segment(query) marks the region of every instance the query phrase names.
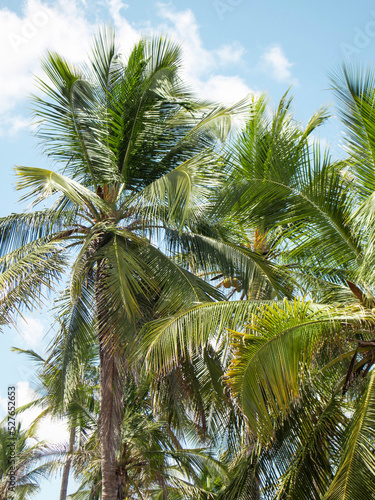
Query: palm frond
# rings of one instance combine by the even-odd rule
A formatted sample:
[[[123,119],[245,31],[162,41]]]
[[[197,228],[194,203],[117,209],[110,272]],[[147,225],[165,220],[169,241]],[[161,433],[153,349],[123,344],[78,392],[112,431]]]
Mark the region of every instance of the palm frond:
[[[179,250],[191,257],[198,268],[202,268],[207,272],[215,271],[227,276],[232,276],[237,278],[241,286],[241,289],[247,291],[253,283],[254,276],[258,271],[272,286],[278,296],[291,296],[291,285],[292,281],[289,273],[284,269],[263,256],[258,252],[253,250],[247,246],[233,242],[194,233],[192,231],[181,233],[170,229],[165,232],[172,252],[175,252]]]
[[[338,465],[336,473],[330,486],[326,494],[323,498],[326,500],[331,500],[339,498],[344,499],[359,500],[363,498],[374,498],[375,472],[374,437],[375,407],[375,371],[373,370],[365,383],[365,387],[358,403],[357,409],[346,432],[346,439],[340,457],[340,461]]]
[[[146,324],[142,329],[139,335],[139,353],[145,356],[146,368],[157,373],[165,373],[178,364],[181,357],[199,352],[210,340],[219,341],[221,335],[228,338],[227,329],[241,328],[249,319],[254,312],[262,305],[262,301],[236,301],[226,302],[222,301],[200,304],[178,314]]]
[[[11,265],[7,265],[0,277],[1,296],[0,301],[0,321],[2,324],[11,323],[15,324],[15,319],[21,312],[22,308],[31,309],[42,304],[45,298],[44,291],[52,291],[59,280],[66,266],[66,261],[63,253],[63,249],[55,242],[42,242],[38,244],[32,243],[15,252],[18,255],[10,254],[14,259]],[[1,259],[9,264],[10,257],[9,254]]]
[[[56,172],[45,169],[18,166],[15,171],[20,178],[17,184],[17,190],[30,189],[28,193],[21,198],[24,200],[33,198],[35,204],[51,196],[57,192],[61,192],[72,202],[82,208],[89,209],[93,216],[99,219],[99,211],[106,213],[109,209],[108,205],[95,193],[77,182]]]
[[[349,155],[347,161],[351,174],[355,176],[357,190],[363,201],[375,191],[374,167],[375,163],[375,128],[373,122],[375,110],[375,78],[373,70],[369,68],[362,71],[359,67],[344,65],[341,69],[332,74],[331,78],[333,89],[341,105],[339,109],[340,116],[345,128],[345,147]]]
[[[315,355],[324,339],[339,328],[342,321],[358,322],[362,314],[352,316],[346,312],[316,305],[300,300],[292,302],[285,301],[280,305],[266,306],[253,315],[244,333],[234,334],[234,345],[236,349],[232,363],[226,375],[232,391],[248,420],[250,430],[263,442],[267,442],[273,437],[275,421],[288,415],[292,407],[300,398],[301,385],[307,377]]]

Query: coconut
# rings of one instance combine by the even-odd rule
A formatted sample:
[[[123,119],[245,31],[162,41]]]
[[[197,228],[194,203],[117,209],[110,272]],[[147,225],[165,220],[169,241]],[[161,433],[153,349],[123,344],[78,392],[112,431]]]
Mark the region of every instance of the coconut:
[[[230,288],[232,286],[232,282],[231,278],[225,278],[222,283],[225,288]]]

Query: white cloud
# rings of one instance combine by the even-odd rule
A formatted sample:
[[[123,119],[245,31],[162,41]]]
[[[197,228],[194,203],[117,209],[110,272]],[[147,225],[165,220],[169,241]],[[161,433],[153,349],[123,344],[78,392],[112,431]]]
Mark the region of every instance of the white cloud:
[[[118,25],[122,23],[123,17],[121,13],[124,9],[124,12],[129,6],[120,0],[109,0],[108,4],[109,6],[109,10],[110,12],[115,25]]]
[[[199,26],[193,12],[189,9],[182,11],[175,11],[171,5],[159,4],[159,14],[162,19],[169,22],[170,24],[160,26],[156,28],[156,32],[162,30],[182,45],[184,69],[187,75],[193,75],[193,78],[202,78],[206,75],[210,74],[221,66],[230,64],[239,63],[245,51],[244,47],[237,41],[222,46],[216,49],[208,50],[204,47],[199,31]]]
[[[212,50],[207,50],[204,46],[199,31],[199,26],[193,13],[189,8],[183,11],[176,11],[169,5],[159,4],[159,16],[170,23],[164,27],[164,31],[182,46],[183,56],[183,68],[182,73],[185,80],[200,96],[228,104],[255,92],[238,76],[228,76],[220,74],[221,67],[240,63],[245,50],[241,44],[235,41],[231,43]]]
[[[108,9],[114,24],[116,31],[116,36],[123,54],[126,55],[133,45],[138,42],[141,37],[141,33],[134,29],[128,21],[123,14],[125,13],[129,6],[120,0],[109,0],[108,5]]]
[[[98,0],[88,3],[81,0],[59,0],[53,3],[42,0],[26,0],[20,15],[7,8],[0,8],[0,24],[2,28],[0,35],[0,66],[6,78],[0,79],[0,112],[1,120],[0,135],[10,135],[27,126],[27,120],[22,116],[14,117],[14,107],[23,101],[28,94],[36,91],[34,75],[43,76],[39,59],[46,54],[47,50],[56,51],[73,63],[84,60],[90,49],[93,34],[97,31],[97,24],[87,18],[88,9],[93,14],[104,5],[116,28],[117,38],[123,54],[127,54],[135,42],[140,38],[141,34],[126,18],[128,5],[121,0],[108,0],[104,3]],[[199,26],[193,13],[190,9],[179,11],[160,3],[157,8],[162,21],[156,25],[149,24],[141,33],[147,35],[164,33],[183,46],[183,75],[188,84],[206,97],[208,90],[212,90],[211,98],[232,102],[234,96],[242,96],[253,91],[237,76],[228,77],[220,74],[222,66],[238,64],[244,53],[244,48],[237,42],[209,50],[205,48],[199,33]]]
[[[14,112],[8,112],[10,113],[5,113],[1,116],[0,131],[0,137],[7,136],[11,137],[16,135],[19,131],[27,129],[31,130],[35,128],[35,124],[31,118],[26,118],[23,116],[18,114],[14,114]]]
[[[0,32],[0,66],[5,77],[0,79],[0,114],[10,110],[30,93],[36,91],[35,76],[41,76],[40,59],[46,55],[48,51],[57,52],[74,64],[84,60],[91,47],[93,34],[97,32],[98,26],[92,23],[86,18],[85,3],[72,0],[60,0],[49,5],[42,0],[27,0],[20,15],[6,8],[0,8],[0,24],[3,28]],[[122,44],[130,45],[139,38],[139,34],[121,17],[121,12],[127,7],[119,0],[110,0],[108,4],[108,11],[115,25],[119,24],[118,35]]]
[[[223,65],[236,64],[240,63],[244,54],[246,52],[243,46],[239,42],[235,41],[230,44],[225,45],[215,51],[219,60],[219,64]]]
[[[291,82],[298,83],[293,77],[290,68],[295,64],[290,62],[284,54],[282,49],[279,45],[275,45],[263,53],[262,58],[262,64],[265,71],[270,71],[273,78],[280,82]]]
[[[68,433],[66,421],[59,419],[53,419],[49,417],[44,417],[40,422],[37,428],[37,436],[39,440],[44,440],[54,444],[66,442],[68,439]],[[18,381],[16,389],[16,404],[18,408],[40,397],[41,396],[30,388],[29,382],[25,381]],[[38,407],[33,407],[17,415],[16,420],[21,423],[22,428],[26,429],[30,427],[31,423],[40,415],[42,408]]]
[[[19,333],[23,348],[30,348],[35,349],[41,347],[43,338],[46,332],[43,324],[40,320],[34,317],[30,316],[25,316],[25,321],[19,321],[18,326]]]
[[[230,76],[216,75],[209,78],[208,80],[197,83],[200,87],[195,90],[199,91],[200,95],[204,98],[222,103],[226,105],[232,104],[246,97],[251,92],[249,88],[241,78],[237,76]]]
[[[214,70],[217,65],[215,59],[215,53],[204,48],[199,32],[199,27],[193,13],[189,8],[183,11],[176,11],[169,5],[159,4],[159,14],[162,19],[169,22],[170,24],[158,26],[155,31],[161,31],[167,34],[182,46],[183,56],[183,62],[185,77],[195,79]]]
[[[89,48],[92,28],[88,22],[84,19],[83,14],[74,1],[57,2],[50,6],[40,0],[27,0],[20,16],[6,8],[0,9],[0,24],[2,28],[0,35],[0,45],[3,49],[0,53],[0,67],[4,76],[0,81],[0,111],[4,112],[10,109],[31,91],[35,89],[33,74],[40,74],[40,58],[46,54],[47,49],[53,51],[57,50],[64,56],[75,62],[82,58]]]
[[[45,440],[52,444],[64,443],[68,441],[69,435],[66,421],[62,419],[53,419],[47,415],[40,422],[37,427],[36,436],[38,440]],[[32,390],[28,381],[21,380],[16,385],[16,408],[19,408],[35,400],[40,398],[40,394]],[[16,415],[16,424],[20,423],[23,429],[28,429],[34,420],[40,415],[42,408],[37,406],[28,409],[23,412]],[[0,411],[1,419],[3,419],[8,412],[8,401],[7,397],[0,397]]]

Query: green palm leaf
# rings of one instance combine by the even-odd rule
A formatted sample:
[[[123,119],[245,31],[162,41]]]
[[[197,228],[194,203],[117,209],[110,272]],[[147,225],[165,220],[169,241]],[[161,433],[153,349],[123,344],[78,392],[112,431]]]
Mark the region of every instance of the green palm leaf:
[[[326,494],[323,498],[327,500],[341,499],[344,500],[348,499],[355,500],[365,498],[375,498],[375,457],[373,449],[374,442],[373,438],[374,434],[375,410],[375,371],[373,370],[365,383],[365,387],[358,403],[357,409],[346,432],[346,439],[341,453],[340,460],[335,476]]]
[[[254,301],[232,301],[226,302],[203,303],[168,318],[154,321],[145,325],[140,333],[140,340],[139,353],[146,353],[146,368],[158,373],[165,373],[180,362],[181,357],[192,355],[199,352],[210,340],[218,340],[220,336],[228,337],[227,328],[237,329],[246,323],[251,314],[255,312],[262,303]]]
[[[360,316],[352,316],[344,311],[330,309],[302,301],[284,302],[280,305],[265,306],[252,316],[245,332],[234,336],[234,346],[236,350],[232,364],[226,375],[231,388],[248,420],[250,431],[265,443],[272,439],[276,421],[287,416],[300,397],[301,387],[309,373],[309,369],[319,347],[326,336],[339,328],[341,321],[358,321]]]
[[[51,196],[56,192],[61,192],[73,203],[82,208],[86,208],[90,210],[94,218],[99,218],[98,210],[105,213],[109,211],[108,205],[95,193],[86,188],[75,181],[68,178],[58,173],[49,170],[29,167],[24,167],[18,166],[15,172],[21,177],[17,184],[17,189],[31,189],[28,193],[21,198],[24,199],[34,198],[34,203],[38,203],[46,198]]]

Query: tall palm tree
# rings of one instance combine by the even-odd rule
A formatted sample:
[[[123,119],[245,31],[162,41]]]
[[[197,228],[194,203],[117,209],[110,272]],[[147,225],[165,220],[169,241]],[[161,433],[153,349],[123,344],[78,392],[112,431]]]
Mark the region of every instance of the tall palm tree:
[[[39,121],[39,136],[43,151],[61,168],[52,170],[20,166],[16,167],[17,189],[28,190],[22,199],[31,201],[32,207],[49,200],[48,204],[36,210],[3,218],[0,222],[1,240],[1,290],[0,318],[2,323],[13,322],[23,307],[34,308],[45,300],[45,291],[59,288],[64,273],[70,272],[67,292],[59,304],[67,316],[68,329],[76,335],[77,346],[91,339],[88,330],[94,323],[99,349],[100,377],[100,403],[99,430],[101,447],[102,499],[121,498],[121,477],[116,473],[119,449],[123,384],[130,366],[129,358],[142,323],[198,303],[221,298],[221,294],[206,282],[180,266],[159,248],[166,226],[182,232],[209,202],[209,195],[220,180],[219,144],[229,132],[231,116],[244,108],[223,109],[195,100],[184,87],[178,75],[180,52],[178,47],[165,39],[142,40],[134,47],[125,63],[119,56],[113,34],[104,30],[95,39],[91,58],[87,65],[73,66],[57,54],[49,54],[42,64],[47,80],[38,80],[42,96],[34,96],[35,114]]]
[[[273,441],[271,454],[260,451],[255,460],[265,469],[263,486],[266,498],[338,498],[347,499],[374,498],[375,458],[373,451],[374,415],[374,388],[373,381],[374,346],[373,217],[374,138],[375,82],[373,70],[362,71],[345,67],[333,77],[334,89],[339,98],[339,111],[345,127],[345,148],[348,156],[336,163],[316,148],[298,169],[286,167],[281,173],[270,167],[270,177],[261,186],[252,180],[247,186],[255,195],[242,216],[259,217],[270,206],[274,207],[274,224],[281,226],[284,248],[282,254],[284,262],[296,271],[302,289],[315,299],[343,306],[358,307],[358,315],[369,320],[355,325],[349,320],[336,325],[330,320],[329,337],[318,335],[316,313],[301,317],[302,307],[287,307],[288,313],[274,307],[266,309],[250,320],[251,330],[238,335],[237,349],[228,379],[254,431],[261,437],[265,434]],[[297,390],[294,363],[298,360],[298,373],[303,373],[302,368],[309,356],[305,354],[303,364],[296,354],[306,350],[298,343],[303,339],[309,341],[308,348],[316,346],[308,376]],[[276,473],[275,464],[283,464]]]
[[[225,302],[198,305],[187,313],[164,319],[146,326],[143,340],[148,352],[146,358],[148,368],[160,373],[173,367],[179,351],[188,355],[201,352],[209,342],[216,344],[226,338],[231,344],[232,363],[225,376],[231,392],[248,421],[251,446],[238,465],[238,474],[222,498],[258,498],[260,493],[270,499],[294,498],[357,499],[374,497],[375,457],[373,452],[374,414],[374,365],[373,204],[375,79],[371,71],[361,75],[345,67],[339,78],[335,77],[335,89],[343,105],[341,111],[346,130],[348,158],[334,163],[328,153],[304,143],[298,157],[287,158],[295,140],[285,149],[267,133],[267,127],[255,121],[244,133],[234,154],[235,179],[224,202],[243,222],[253,223],[267,237],[277,230],[278,258],[287,265],[296,288],[318,300],[327,302],[322,306],[301,301],[291,303]]]

